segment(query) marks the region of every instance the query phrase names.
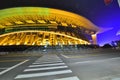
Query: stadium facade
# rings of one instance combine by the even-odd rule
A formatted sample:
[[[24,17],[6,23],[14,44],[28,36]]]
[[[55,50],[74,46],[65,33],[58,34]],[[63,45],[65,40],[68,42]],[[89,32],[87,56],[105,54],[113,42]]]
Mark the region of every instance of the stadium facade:
[[[85,17],[81,16],[80,15],[65,11],[51,8],[37,7],[18,7],[14,8],[9,8],[0,10],[0,44],[1,46],[10,45],[69,45],[88,44],[97,44],[96,39],[96,34],[99,30],[99,28],[87,19]]]

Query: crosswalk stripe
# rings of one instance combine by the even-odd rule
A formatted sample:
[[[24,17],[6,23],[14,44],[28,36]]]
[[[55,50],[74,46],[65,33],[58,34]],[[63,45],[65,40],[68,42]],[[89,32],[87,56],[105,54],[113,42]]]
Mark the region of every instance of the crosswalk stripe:
[[[17,75],[19,76],[15,77],[15,79],[26,78],[37,77],[50,76],[62,74],[71,73],[73,72],[70,70],[62,70],[60,71],[54,71],[50,72],[38,73],[25,74]]]
[[[59,61],[63,61],[59,59],[42,59],[44,60],[40,59],[42,60],[38,60],[34,62],[41,62],[41,61],[45,62],[54,61],[52,62]]]
[[[53,79],[56,80],[80,80],[77,76],[73,76],[73,77],[62,78],[58,79]]]
[[[68,68],[68,66],[59,66],[55,67],[49,67],[41,68],[29,69],[25,69],[24,72],[31,71],[35,71],[46,70],[57,69]]]
[[[54,64],[49,64],[37,65],[31,65],[28,67],[37,67],[50,66],[61,65],[65,65],[65,63],[58,63]]]
[[[62,62],[64,61],[51,61],[53,62],[48,61],[50,62],[36,62],[32,64],[42,64],[53,63],[57,63]]]
[[[43,58],[37,60],[62,60],[60,58],[56,58],[52,57],[54,58],[43,57]]]

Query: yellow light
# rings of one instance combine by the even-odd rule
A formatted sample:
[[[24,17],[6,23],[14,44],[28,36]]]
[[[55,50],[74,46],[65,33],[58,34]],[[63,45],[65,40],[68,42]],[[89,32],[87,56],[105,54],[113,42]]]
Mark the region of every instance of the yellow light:
[[[55,24],[57,24],[56,21],[50,21],[50,23]]]
[[[13,43],[9,43],[9,45],[13,45]]]
[[[98,34],[94,34],[90,36],[92,36],[93,43],[91,44],[97,44],[97,37],[96,39],[97,35]]]
[[[63,25],[61,26],[68,26],[67,23],[63,23],[64,22],[60,23]]]
[[[16,45],[20,45],[19,41],[18,43],[17,41]]]
[[[4,24],[8,26],[14,25],[12,23],[8,22]]]
[[[73,24],[72,27],[76,28],[75,24],[74,26]]]
[[[19,24],[25,24],[21,21],[17,21],[14,23]]]
[[[30,20],[26,20],[26,22],[31,24],[36,23],[34,21]]]
[[[34,43],[33,41],[32,45],[36,44]]]
[[[68,35],[55,32],[44,31],[30,30],[28,31],[22,31],[9,33],[1,35],[0,34],[0,38],[5,37],[9,37],[7,38],[11,37],[11,38],[15,37],[16,33],[17,34],[21,34],[22,32],[23,36],[22,34],[22,42],[21,41],[21,40],[18,39],[20,38],[16,36],[16,38],[13,39],[15,39],[20,41],[18,41],[13,43],[14,42],[12,42],[8,39],[6,39],[6,38],[1,41],[0,42],[3,42],[1,43],[0,43],[2,46],[4,40],[4,43],[11,45],[21,45],[21,43],[23,43],[25,44],[23,45],[58,45],[58,41],[59,42],[63,45],[67,45],[72,43],[74,45],[79,43],[76,42],[80,42],[80,44],[88,44],[88,42],[84,40],[74,37]],[[35,40],[27,39],[25,38],[31,37],[29,38],[33,37],[33,36],[37,38],[32,38]],[[40,35],[34,35],[37,34],[41,34],[44,36],[40,37],[38,36]],[[48,35],[52,35],[51,37],[47,37],[45,36],[50,36]],[[27,33],[30,33],[28,34],[27,35],[26,37],[26,32]],[[59,38],[56,37],[59,35]]]
[[[47,23],[43,20],[37,20],[38,22],[44,24],[42,23]]]
[[[4,43],[3,46],[4,46],[8,44]]]
[[[23,43],[26,45],[27,43],[28,42]]]
[[[5,28],[5,26],[1,25],[0,24],[0,28]]]

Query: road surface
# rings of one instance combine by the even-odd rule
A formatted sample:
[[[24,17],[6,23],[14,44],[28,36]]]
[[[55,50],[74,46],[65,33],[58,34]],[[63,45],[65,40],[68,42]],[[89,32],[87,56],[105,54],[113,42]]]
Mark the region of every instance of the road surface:
[[[62,50],[64,49],[58,49],[54,50],[45,50],[44,52],[40,53],[40,51],[33,52],[27,53],[23,52],[19,53],[8,53],[10,54],[0,56],[0,80],[120,80],[120,52],[117,50],[102,50],[104,49],[97,50],[93,49],[87,50],[89,49],[84,50],[70,49]]]

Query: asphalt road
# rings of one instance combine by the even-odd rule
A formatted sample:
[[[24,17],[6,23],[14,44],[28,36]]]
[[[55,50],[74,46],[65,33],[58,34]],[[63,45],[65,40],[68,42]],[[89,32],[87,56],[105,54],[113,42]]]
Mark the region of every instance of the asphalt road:
[[[63,50],[59,49],[57,49],[55,50],[34,51],[30,51],[29,53],[21,52],[23,53],[8,53],[10,54],[0,56],[0,80],[120,80],[120,50],[116,50],[108,49],[109,50],[97,49],[99,50],[93,49],[78,50],[76,49],[65,49]]]

